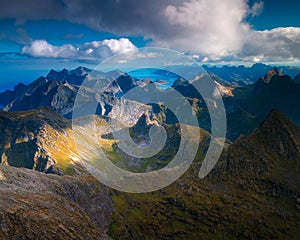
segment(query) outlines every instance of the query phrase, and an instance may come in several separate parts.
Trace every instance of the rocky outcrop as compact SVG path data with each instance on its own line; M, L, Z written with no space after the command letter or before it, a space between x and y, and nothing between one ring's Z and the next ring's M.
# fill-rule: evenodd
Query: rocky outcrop
M274 69L269 70L265 76L261 78L265 83L269 83L273 77L278 76L276 77L284 76L283 72L277 68L272 68Z
M42 107L36 110L25 112L10 113L2 111L0 113L0 149L1 163L5 165L34 169L42 172L74 174L83 170L76 162L77 158L76 152L73 140L70 121L64 118L49 108Z

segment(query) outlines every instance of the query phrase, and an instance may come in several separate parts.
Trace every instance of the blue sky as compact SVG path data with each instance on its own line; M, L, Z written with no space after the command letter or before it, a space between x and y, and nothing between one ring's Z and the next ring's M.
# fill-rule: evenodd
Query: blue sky
M44 75L52 68L59 70L63 68L74 68L80 65L92 68L106 58L115 54L134 50L146 46L164 47L180 51L194 56L195 60L207 64L243 64L247 65L259 62L272 64L299 65L300 53L300 21L298 12L300 8L300 2L289 0L284 1L264 0L226 0L222 1L216 0L144 0L79 0L75 1L65 0L46 0L42 1L30 0L2 0L0 12L0 90L11 87L17 82L30 82L39 76Z
M299 13L300 3L299 1L285 0L284 1L280 0L264 0L264 5L263 10L261 14L251 19L249 23L253 24L256 30L262 30L271 29L279 27L289 27L291 26L296 27L300 27L300 20Z

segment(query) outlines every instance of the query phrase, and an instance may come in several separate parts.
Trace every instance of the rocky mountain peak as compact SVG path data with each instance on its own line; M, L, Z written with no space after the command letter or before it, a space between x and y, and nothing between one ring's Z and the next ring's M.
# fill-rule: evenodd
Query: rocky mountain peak
M253 179L258 178L262 178L267 179L271 182L275 182L285 188L294 191L300 188L300 129L282 113L276 110L272 110L269 115L249 137L241 137L229 146L226 158L225 165L231 176L242 176Z
M74 70L72 70L70 71L64 68L62 71L56 71L52 69L48 74L46 77L47 80L52 81L56 81L61 83L68 82L72 84L79 85L80 85L87 76L91 71L90 69L83 67L79 67Z
M74 70L70 71L70 73L73 73L79 76L80 75L84 75L90 72L91 72L91 70L87 68L81 66L79 67Z
M299 74L295 76L294 81L295 83L300 84L300 74Z
M116 81L122 91L123 92L125 93L130 90L137 86L137 81L129 75L125 74L118 77Z
M286 159L293 154L297 154L297 158L300 158L300 132L299 128L282 113L276 110L272 110L269 114L268 118L264 121L261 124L254 132L251 137L258 139L264 137L266 141L272 148L277 149L280 155L285 155Z
M283 71L277 68L272 68L274 69L269 70L266 75L262 78L265 83L269 83L275 76L277 77L284 76L283 72L281 72Z
M69 73L69 71L68 70L64 68L62 71L55 71L54 69L50 70L50 71L46 77L48 80L53 81L58 81L63 82L68 77Z
M273 99L278 98L276 97L292 94L292 92L298 91L296 87L295 89L295 83L290 76L286 75L280 70L276 68L273 69L269 70L264 77L259 78L257 82L254 85L254 92L259 95L264 95L267 97L265 98Z

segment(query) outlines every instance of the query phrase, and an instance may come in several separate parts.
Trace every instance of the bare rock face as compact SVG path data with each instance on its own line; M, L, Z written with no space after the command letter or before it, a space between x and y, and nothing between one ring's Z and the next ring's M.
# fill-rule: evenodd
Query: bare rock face
M0 162L5 165L20 167L37 170L43 172L73 174L83 169L76 162L76 152L73 141L70 121L64 118L49 108L43 107L36 110L16 113L0 112L0 124L1 128L0 133Z
M141 116L145 114L152 115L152 110L150 106L145 105L134 102L124 99L120 98L122 99L116 99L111 111L108 115L110 118L117 119L122 119L122 122L124 122L131 126L137 123Z
M107 188L100 184L92 176L83 176L79 178L48 175L34 171L25 169L19 169L0 165L0 239L6 240L15 239L83 239L108 239L106 232L109 224L112 205Z

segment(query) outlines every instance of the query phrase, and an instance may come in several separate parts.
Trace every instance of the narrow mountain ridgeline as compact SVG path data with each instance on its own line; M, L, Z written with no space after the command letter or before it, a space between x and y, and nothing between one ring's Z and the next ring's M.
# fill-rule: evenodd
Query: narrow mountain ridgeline
M76 95L77 89L66 82L52 80L42 77L39 78L25 88L22 93L18 95L3 108L6 111L11 111L9 112L18 111L23 111L32 110L40 106L50 106L59 113L64 116L68 116L72 111L73 106ZM16 95L14 91L12 95Z
M161 190L147 194L126 194L113 191L112 198L114 209L109 234L115 239L142 239L146 236L150 239L288 239L299 239L300 233L300 129L296 126L281 113L277 111L272 111L267 119L248 137L242 137L232 144L225 150L215 168L205 180L197 177L201 163L194 163L187 173L171 185Z
M26 91L27 87L27 86L21 83L20 83L14 87L14 90L6 90L5 92L1 93L0 94L0 103L1 107L4 107L15 99L21 95Z
M226 161L220 163L221 167L215 169L218 176L222 179L229 177L237 178L246 180L249 188L254 188L258 190L269 194L275 196L283 194L299 196L300 192L300 129L282 113L276 110L272 110L267 119L263 121L257 129L248 137L242 136L229 146L225 154ZM253 180L257 184L262 184L261 188L255 188L259 186L252 185ZM219 170L223 168L227 171L222 173Z
M105 233L108 229L112 207L112 203L109 197L108 189L102 185L91 176L72 177L44 174L34 171L25 169L21 169L0 165L0 240L9 240L16 239L20 240L31 239L53 239L62 240L73 239L84 240L89 239L94 240L110 239Z
M64 118L49 108L45 107L42 107L35 110L24 112L18 112L10 113L2 111L0 113L0 147L1 163L4 165L27 168L49 173L68 174L74 174L82 172L83 168L77 163L78 160L72 135L71 125L70 121Z

